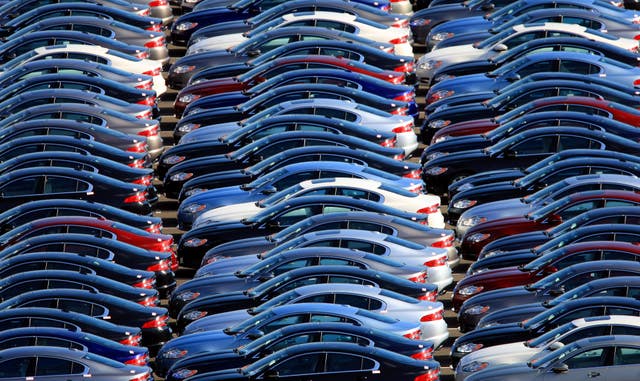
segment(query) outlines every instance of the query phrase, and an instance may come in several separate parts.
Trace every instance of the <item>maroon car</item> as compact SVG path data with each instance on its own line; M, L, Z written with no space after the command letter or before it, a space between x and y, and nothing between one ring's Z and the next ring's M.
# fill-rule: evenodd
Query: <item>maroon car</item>
M307 69L341 69L366 75L395 84L402 84L405 80L405 72L383 70L371 65L356 61L332 56L314 55L304 55L299 56L290 56L282 57L261 65L240 76L214 79L187 86L178 93L174 106L175 116L181 116L188 103L205 96L236 91L242 91L277 75L294 70Z
M432 144L450 137L464 136L469 135L486 133L494 129L503 124L513 120L525 114L536 112L549 111L573 111L586 112L606 117L635 126L640 126L640 111L635 109L617 104L607 100L580 96L559 96L550 98L538 99L533 101L495 118L490 118L478 119L451 124L436 131L431 141Z
M566 220L589 210L606 207L623 206L640 206L640 194L628 191L610 190L598 190L579 193L567 196L531 212L523 216L498 219L481 223L469 229L461 239L460 251L466 258L476 258L485 245L499 238L520 233L543 230L557 225Z
M570 266L578 263L602 260L629 260L640 262L640 246L627 242L605 241L592 241L572 244L555 250L535 259L524 265L516 267L507 267L489 270L467 276L457 283L453 291L453 309L458 310L464 301L482 292L509 287L526 285L537 281L551 274Z

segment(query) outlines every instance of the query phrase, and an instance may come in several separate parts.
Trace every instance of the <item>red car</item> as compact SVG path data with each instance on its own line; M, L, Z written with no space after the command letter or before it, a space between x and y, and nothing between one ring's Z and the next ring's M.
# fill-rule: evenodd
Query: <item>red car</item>
M520 286L536 282L548 275L575 264L590 261L617 259L640 261L640 246L627 242L605 241L592 241L572 244L555 250L535 259L523 266L502 268L489 270L467 276L457 283L453 291L453 309L458 310L464 301L482 292L509 287Z
M535 100L513 110L498 117L472 120L452 124L436 131L431 141L432 144L447 138L448 137L469 135L486 133L496 128L500 125L510 121L528 113L544 111L574 111L587 112L611 118L615 120L629 124L633 126L640 126L640 111L636 109L603 99L578 96L559 96Z
M171 253L171 270L178 270L178 264L173 245L173 236L164 234L152 233L117 222L101 218L78 216L59 216L44 218L22 225L0 236L0 250L27 238L45 234L59 234L78 233L110 238L148 250L162 252Z
M628 191L610 190L597 190L572 194L542 207L523 216L498 219L478 224L469 229L461 239L461 243L459 251L465 258L476 258L485 245L499 238L520 233L543 230L555 226L568 219L590 210L598 208L620 206L640 206L640 194Z
M366 75L395 84L402 84L405 80L405 72L383 70L371 65L356 61L332 56L314 55L301 55L299 56L288 56L279 58L256 67L244 74L234 77L214 79L187 86L178 93L174 106L175 116L181 116L186 106L191 102L205 96L229 92L245 90L268 79L289 71L303 69L342 69Z

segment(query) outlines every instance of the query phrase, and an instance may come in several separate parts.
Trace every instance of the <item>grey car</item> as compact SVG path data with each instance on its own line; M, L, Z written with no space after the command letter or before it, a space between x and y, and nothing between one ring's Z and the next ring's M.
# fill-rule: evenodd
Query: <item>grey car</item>
M40 346L31 347L27 346L7 349L0 351L0 378L5 381L44 380L57 380L78 381L89 379L107 381L146 381L152 378L150 368L123 364L102 356L81 350L58 347Z

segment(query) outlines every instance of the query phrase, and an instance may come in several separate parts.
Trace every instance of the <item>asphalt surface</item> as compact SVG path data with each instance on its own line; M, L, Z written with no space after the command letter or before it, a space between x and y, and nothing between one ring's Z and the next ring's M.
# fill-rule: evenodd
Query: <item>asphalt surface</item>
M441 364L441 381L454 381L453 372L449 367L450 363L449 353L451 344L460 334L455 313L451 312L451 286L449 291L438 298L444 304L446 312L444 316L449 328L450 337L434 354L435 359ZM161 133L165 146L169 147L174 144L172 132L177 121L173 114L173 103L178 91L170 89L167 93L162 96L160 103L161 115ZM177 242L183 232L177 228L176 212L178 205L177 200L165 198L161 195L155 211L155 215L162 218L164 227L163 233L172 234ZM176 273L178 285L192 278L195 270L184 268L180 268ZM459 282L471 262L462 260L460 265L454 269L454 280ZM184 56L185 48L169 45L172 62L178 57ZM417 100L421 109L424 105L424 89L419 91ZM410 161L418 162L423 145L418 151ZM161 194L163 193L162 183L156 179L155 184ZM423 51L418 48L415 52L416 58L422 55ZM446 205L442 205L442 210L446 213ZM160 377L155 380L162 380ZM162 302L166 304L166 300Z

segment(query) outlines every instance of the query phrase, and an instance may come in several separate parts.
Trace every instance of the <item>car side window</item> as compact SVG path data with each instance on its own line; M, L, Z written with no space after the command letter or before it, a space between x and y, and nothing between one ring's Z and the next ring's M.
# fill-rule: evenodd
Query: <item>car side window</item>
M299 183L299 182L311 179L315 179L319 177L319 171L306 171L304 172L294 173L287 176L273 183L274 187L279 190L284 189L291 186Z
M564 362L570 369L576 369L596 367L606 366L606 348L597 348L595 349L588 350L577 354Z
M614 335L633 335L635 336L640 335L640 328L632 326L614 326L613 325L611 334Z
M276 365L271 369L277 372L281 376L290 376L316 373L323 367L325 354L320 353L311 353L293 357L282 362L282 363Z
M103 315L106 311L103 307L96 305L92 303L78 300L60 299L58 307L60 309L64 309L72 311L81 313L85 315L92 316L98 316Z
M640 300L640 288L636 287L630 287L627 293L627 296L635 299Z
M348 294L336 294L335 304L344 304L349 305L363 309L376 311L382 309L384 304L379 300L367 297L363 297L358 295Z
M313 265L313 259L298 259L300 260L295 260L284 263L274 268L273 271L274 275L279 275L289 271L293 269L301 268Z
M558 151L566 150L571 149L598 149L603 147L603 144L595 140L573 136L568 136L564 135L559 137L560 139Z
M596 316L602 316L604 313L604 307L596 307L594 308L586 308L578 310L571 311L557 319L558 320L554 323L558 326L576 319L589 317Z
M9 183L0 189L0 193L1 193L3 197L18 197L27 195L31 195L40 194L40 182L43 176L32 176L34 177L29 177L18 179Z
M523 33L513 36L502 42L510 49L511 49L526 42L545 37L545 31L537 31L535 32Z
M553 72L557 71L558 64L558 60L547 60L545 61L535 62L531 64L525 66L517 70L518 75L523 78L531 74L541 72Z
M560 269L568 267L575 264L592 261L597 260L599 256L594 252L586 252L566 257L556 262L555 262L554 266Z
M319 341L317 338L317 334L303 334L287 337L278 342L275 343L269 347L269 350L273 352L283 349L287 348L294 345L307 343Z
M63 340L54 338L44 337L38 337L35 339L38 346L54 346L67 348L81 350L85 350L85 347L81 345L68 340Z
M363 369L363 361L365 359L360 356L342 353L328 353L327 358L325 372L331 373L336 372L346 372L359 371ZM368 366L364 369L369 369L369 364Z
M338 206L330 205L324 205L322 213L325 214L332 213L347 212L352 210L351 208Z
M633 365L640 364L640 348L628 347L624 347L616 347L615 351L614 360L614 365Z
M305 323L305 316L301 315L293 315L291 316L286 316L279 319L274 320L262 326L260 329L266 334L290 325Z
M66 375L72 374L73 362L64 359L48 357L38 357L36 365L36 376Z
M6 378L13 377L25 377L33 375L34 358L30 357L22 357L0 362L0 377Z
M345 318L337 316L322 314L312 314L310 318L309 322L347 322L352 324L356 323L350 319Z
M338 283L345 284L343 283L352 284L357 284L375 286L375 283L365 279L351 277L345 276L334 275L330 275L328 278L328 283Z
M286 212L277 217L277 220L280 224L280 226L289 226L295 223L311 216L315 215L314 211L315 207L302 207L300 208L294 209Z
M565 60L560 61L559 72L577 73L587 75L592 74L596 74L601 71L599 67L590 63L586 62L571 60Z
M575 288L593 280L605 278L609 277L609 270L601 270L599 271L593 271L585 273L579 274L573 277L567 279L562 282L563 286L568 290Z
M32 346L36 345L36 341L35 337L19 337L15 338L12 338L5 340L0 343L0 348L3 349L12 348L17 347Z
M353 262L348 260L335 258L320 258L319 263L319 265L336 265L349 266L353 265Z
M575 330L574 332L567 335L561 339L561 342L566 345L575 341L585 338L601 336L609 335L611 328L609 325L605 325L601 326L593 326L587 327L583 329Z
M603 28L603 24L595 20L574 16L575 17L567 16L562 17L563 21L561 22L568 24L577 24L588 28L593 29L599 30Z
M345 31L349 33L354 33L357 29L353 26L342 22L326 20L318 20L316 24L317 27L319 27L336 30L343 31Z
M555 152L556 150L556 136L550 135L552 136L542 136L530 138L523 141L513 146L512 150L519 156L535 155L544 153Z
M577 203L569 206L563 210L558 213L565 221L583 213L597 208L600 206L600 202L595 200L590 201L586 201Z
M622 307L606 307L605 309L605 313L602 315L618 315L635 316L639 316L639 311L635 309L628 308Z
M53 193L71 193L88 191L90 189L90 185L88 183L71 178L58 176L46 176L45 178L44 193L48 194Z
M363 61L364 57L360 54L350 51L337 48L320 48L319 54L324 55L337 57L341 58L345 58L350 60Z

